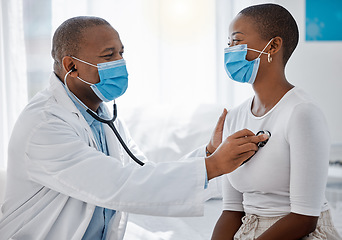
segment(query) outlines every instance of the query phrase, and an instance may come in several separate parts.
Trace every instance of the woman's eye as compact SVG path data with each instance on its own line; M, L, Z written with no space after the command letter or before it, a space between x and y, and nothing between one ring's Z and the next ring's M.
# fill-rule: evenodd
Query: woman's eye
M125 52L119 52L120 56L122 57L124 53Z
M109 54L103 56L106 58L109 58L113 56L113 53Z
M228 42L228 46L234 45L232 46L236 45L241 41L243 41L238 39L234 39L230 42Z

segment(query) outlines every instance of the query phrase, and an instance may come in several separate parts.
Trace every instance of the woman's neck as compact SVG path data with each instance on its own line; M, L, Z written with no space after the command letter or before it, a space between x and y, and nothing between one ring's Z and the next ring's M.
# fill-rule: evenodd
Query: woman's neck
M254 115L259 117L264 115L274 107L288 91L294 87L294 86L289 83L286 79L284 72L280 75L279 72L274 74L268 73L267 76L259 76L255 84L253 84L253 88L255 93L255 96L253 100L251 110Z

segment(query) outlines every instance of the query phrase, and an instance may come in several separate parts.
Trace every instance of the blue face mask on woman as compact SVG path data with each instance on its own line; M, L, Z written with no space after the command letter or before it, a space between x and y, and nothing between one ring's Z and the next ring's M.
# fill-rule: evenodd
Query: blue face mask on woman
M231 79L238 82L244 83L248 83L253 84L255 80L259 67L261 54L268 54L264 52L264 51L271 42L274 39L272 38L265 47L262 51L257 50L253 49L247 47L247 44L243 44L226 48L224 51L224 65L226 72ZM258 57L251 61L246 60L247 50L255 51L260 53Z
M98 68L99 78L100 76L100 82L95 84L87 82L79 77L76 77L83 82L89 85L96 95L103 101L108 102L113 100L119 97L124 94L127 89L128 85L128 73L126 67L126 63L124 59L108 62L100 63L96 65L87 62L72 56L71 57L79 61Z

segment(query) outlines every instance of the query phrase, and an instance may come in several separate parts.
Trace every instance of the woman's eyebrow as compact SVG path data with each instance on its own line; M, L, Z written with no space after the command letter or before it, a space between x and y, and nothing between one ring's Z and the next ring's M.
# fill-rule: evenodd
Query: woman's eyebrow
M236 31L237 32L233 32L232 35L233 36L237 34L244 34L244 33Z

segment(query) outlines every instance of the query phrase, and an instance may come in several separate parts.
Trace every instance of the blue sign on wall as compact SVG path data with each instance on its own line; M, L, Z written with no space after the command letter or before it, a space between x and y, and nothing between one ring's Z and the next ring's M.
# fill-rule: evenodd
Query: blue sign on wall
M306 0L306 41L342 41L342 0Z

